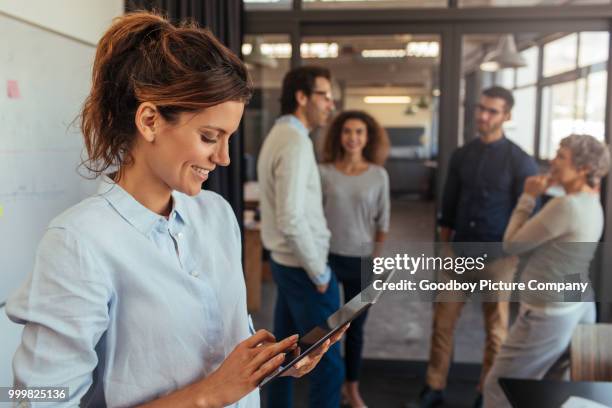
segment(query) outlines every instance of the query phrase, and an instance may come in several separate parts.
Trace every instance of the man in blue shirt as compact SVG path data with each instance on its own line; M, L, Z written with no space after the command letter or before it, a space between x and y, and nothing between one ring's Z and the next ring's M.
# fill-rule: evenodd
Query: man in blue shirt
M510 120L514 100L510 90L495 86L483 91L475 112L479 137L456 150L451 157L439 218L440 240L446 242L501 243L508 221L520 195L526 178L537 173L538 168L534 160L517 145L506 138L503 132L503 123ZM430 354L425 387L421 394L420 407L429 407L439 404L442 400L452 353L454 328L465 302L461 301L435 302L434 307L434 318ZM508 324L508 302L482 302L486 334L486 340L481 377L477 390L481 392L483 382L495 356L506 336ZM498 257L488 263L485 269L495 280L511 280L516 268L516 258ZM474 406L482 405L480 393Z

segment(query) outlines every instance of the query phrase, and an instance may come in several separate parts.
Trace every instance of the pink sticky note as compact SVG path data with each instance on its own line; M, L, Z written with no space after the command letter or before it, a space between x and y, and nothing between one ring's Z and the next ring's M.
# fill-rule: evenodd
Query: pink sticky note
M12 99L16 99L20 98L20 94L18 82L17 80L8 80L7 83L7 96Z

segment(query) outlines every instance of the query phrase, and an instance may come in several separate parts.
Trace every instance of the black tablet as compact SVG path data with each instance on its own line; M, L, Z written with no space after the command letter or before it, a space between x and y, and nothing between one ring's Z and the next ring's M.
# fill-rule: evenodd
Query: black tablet
M299 339L298 345L301 352L298 356L292 355L287 357L284 362L275 372L264 379L259 386L262 387L270 381L278 377L288 370L298 362L322 345L325 341L336 333L371 307L380 297L383 291L375 290L372 283L370 285L335 312L329 316L324 325L316 327ZM396 271L393 270L384 274L377 276L378 281L388 282Z

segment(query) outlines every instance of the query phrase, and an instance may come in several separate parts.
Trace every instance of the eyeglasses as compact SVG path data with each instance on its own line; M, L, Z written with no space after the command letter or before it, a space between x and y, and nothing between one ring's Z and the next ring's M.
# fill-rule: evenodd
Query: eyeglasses
M480 104L477 104L475 107L476 112L480 112L487 113L494 116L499 114L503 112L500 111L495 109L491 109L484 106Z
M322 95L327 102L329 102L333 101L333 97L331 92L324 91L320 90L313 90L311 93L313 94Z

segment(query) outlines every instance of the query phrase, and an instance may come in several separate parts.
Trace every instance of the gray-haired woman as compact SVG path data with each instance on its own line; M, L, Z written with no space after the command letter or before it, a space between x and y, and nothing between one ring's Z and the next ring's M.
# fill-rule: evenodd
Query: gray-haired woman
M530 254L521 277L523 282L565 282L569 275L585 277L603 231L604 217L599 196L600 178L607 174L610 164L610 154L607 147L590 135L570 135L562 140L556 156L552 161L549 175L530 176L525 183L524 192L514 210L504 236L504 249L511 254ZM564 302L564 293L525 290L521 294L520 312L485 381L484 407L511 407L497 382L500 377L541 379L545 376L566 374L567 352L574 328L580 323L591 323L595 321L595 307L593 301ZM537 198L552 184L562 185L566 195L551 199L536 215L529 219Z

